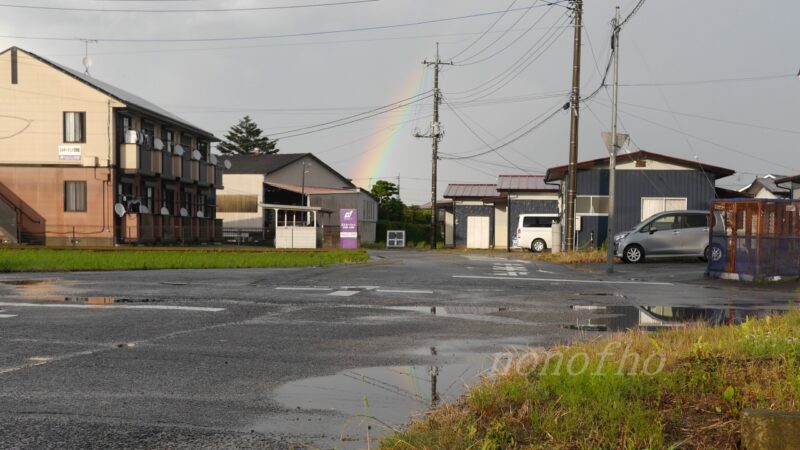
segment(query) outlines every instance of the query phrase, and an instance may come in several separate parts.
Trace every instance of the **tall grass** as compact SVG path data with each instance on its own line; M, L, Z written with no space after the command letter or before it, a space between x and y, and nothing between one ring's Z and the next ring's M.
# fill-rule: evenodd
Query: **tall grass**
M484 381L470 390L458 404L445 406L421 421L412 423L406 431L384 439L383 449L442 449L446 448L497 449L528 448L532 449L703 448L737 448L740 428L739 419L743 408L767 408L786 411L800 411L800 313L791 312L785 316L746 321L742 326L711 327L699 325L652 334L636 331L611 336L605 339L558 348L565 360L582 351L590 356L588 370L576 375L554 371L551 362L530 373L514 371ZM610 344L643 355L664 354L664 369L655 375L649 375L628 365L620 376L619 364L623 357L622 350L602 361L600 354Z
M0 272L85 271L126 270L239 268L268 268L322 266L336 264L364 262L369 258L364 250L250 250L180 248L182 249L114 249L102 250L29 248L23 249L7 248L0 250Z

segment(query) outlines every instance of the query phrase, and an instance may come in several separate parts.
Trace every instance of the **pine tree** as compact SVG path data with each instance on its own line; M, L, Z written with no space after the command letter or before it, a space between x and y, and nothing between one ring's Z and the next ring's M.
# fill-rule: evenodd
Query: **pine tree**
M246 155L273 154L280 151L276 147L276 140L270 140L267 136L262 136L263 132L253 120L249 116L245 116L237 125L232 126L230 130L226 135L224 141L218 144L217 149L223 154L229 155L236 154Z

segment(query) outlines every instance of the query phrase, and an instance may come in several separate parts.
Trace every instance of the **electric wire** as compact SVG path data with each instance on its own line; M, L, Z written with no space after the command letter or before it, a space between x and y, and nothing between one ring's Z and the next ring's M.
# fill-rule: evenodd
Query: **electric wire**
M379 2L380 0L348 0L335 2L310 4L303 4L276 6L268 6L233 8L213 8L191 9L123 9L101 8L75 7L32 5L8 4L0 4L0 8L28 9L67 12L88 12L121 13L178 13L221 12L249 12L273 10L303 9L310 8L336 6Z

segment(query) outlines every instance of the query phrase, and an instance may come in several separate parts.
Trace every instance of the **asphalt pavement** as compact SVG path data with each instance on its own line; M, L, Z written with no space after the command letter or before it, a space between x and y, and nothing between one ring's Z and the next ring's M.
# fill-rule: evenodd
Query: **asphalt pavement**
M517 253L499 254L410 251L373 251L368 264L296 269L188 270L0 275L0 448L103 448L374 448L375 439L439 402L456 399L481 374L491 370L496 352L540 347L598 335L596 324L605 324L601 309L615 305L641 313L641 306L760 310L785 309L796 299L796 285L759 286L705 279L703 263L669 262L618 267L614 274L607 274L602 266L569 267L522 260ZM589 323L596 327L573 326Z

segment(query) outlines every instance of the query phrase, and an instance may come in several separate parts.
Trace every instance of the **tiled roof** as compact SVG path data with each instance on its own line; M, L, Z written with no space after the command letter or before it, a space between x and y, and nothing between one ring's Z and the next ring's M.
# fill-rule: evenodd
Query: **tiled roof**
M477 198L496 197L500 195L495 184L449 184L446 189L444 195L445 198Z
M544 181L544 176L538 175L500 175L498 178L497 191L559 191L559 186L547 184Z

